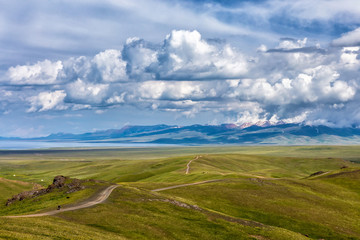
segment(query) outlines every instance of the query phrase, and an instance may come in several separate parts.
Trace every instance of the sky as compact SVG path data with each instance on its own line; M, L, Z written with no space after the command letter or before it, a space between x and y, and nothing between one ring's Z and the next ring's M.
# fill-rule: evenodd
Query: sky
M274 123L299 123L337 127L360 127L360 6L357 0L241 0L237 1L225 0L50 0L0 0L0 137L37 137L59 132L78 133L107 129L121 128L126 125L149 125L162 124L177 125L234 123L239 124L267 121Z

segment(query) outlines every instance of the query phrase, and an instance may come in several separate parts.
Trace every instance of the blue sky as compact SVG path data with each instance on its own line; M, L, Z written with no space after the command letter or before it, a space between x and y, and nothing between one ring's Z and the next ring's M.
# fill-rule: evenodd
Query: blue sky
M360 6L356 0L301 0L215 1L167 0L101 0L52 0L0 1L0 136L16 136L23 137L42 136L57 132L69 132L76 133L134 125L173 124L177 125L234 123L239 124L262 121L316 124L341 127L360 125L359 91L360 85Z

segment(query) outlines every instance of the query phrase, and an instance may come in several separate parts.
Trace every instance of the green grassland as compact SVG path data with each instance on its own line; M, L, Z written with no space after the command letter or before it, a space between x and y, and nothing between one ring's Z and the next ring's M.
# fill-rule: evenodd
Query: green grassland
M37 187L36 185L31 183L18 181L14 180L10 180L3 178L0 177L0 190L1 188L0 201L2 202L6 201L6 199L13 195L18 193L20 192L32 190Z
M14 215L18 215L30 213L43 212L52 210L56 209L58 205L69 205L75 204L81 202L86 199L105 188L110 184L102 183L87 182L82 185L86 188L80 191L69 193L63 190L59 189L55 189L55 191L49 193L35 198L22 200L22 201L15 202L5 207L0 207L0 216ZM4 197L7 196L4 194L0 194ZM12 195L8 195L7 194L8 198Z
M0 217L0 238L9 239L309 239L360 239L360 146L270 146L236 147L215 146L208 147L130 148L106 149L63 149L12 151L0 151L0 158L0 207L0 216L24 214L45 211L59 205L74 204L91 196L105 186L114 183L120 184L105 203L89 208L58 214L52 217L46 217L11 219ZM104 180L103 184L93 184L86 189L75 193L70 197L62 192L55 192L37 199L24 200L9 207L5 206L6 199L19 192L31 189L38 185L47 186L57 174L75 178ZM151 190L163 187L216 179L218 181L155 192ZM185 174L187 163L192 160L189 174ZM71 236L71 229L76 232Z

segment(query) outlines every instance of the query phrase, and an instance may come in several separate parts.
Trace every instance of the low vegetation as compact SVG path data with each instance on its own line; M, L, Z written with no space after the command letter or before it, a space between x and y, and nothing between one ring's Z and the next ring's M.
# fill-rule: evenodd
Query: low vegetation
M360 146L310 146L308 147L248 147L178 148L74 150L70 149L17 152L1 152L0 157L0 196L4 204L0 205L0 223L2 227L0 231L0 238L31 239L90 239L301 239L360 239L360 153ZM26 199L5 207L6 199L20 192L47 186L57 174L82 179L96 179L104 182L87 182L88 188L69 194L62 191L57 191L32 199ZM73 205L91 196L111 183L119 184L105 203L89 208L60 213L52 217L9 219L4 216L32 213L52 209L58 205ZM216 180L201 184L175 188L154 192L152 190L170 186L193 183L209 180ZM189 174L185 174L187 164L193 159L189 170ZM76 229L73 236L70 229Z

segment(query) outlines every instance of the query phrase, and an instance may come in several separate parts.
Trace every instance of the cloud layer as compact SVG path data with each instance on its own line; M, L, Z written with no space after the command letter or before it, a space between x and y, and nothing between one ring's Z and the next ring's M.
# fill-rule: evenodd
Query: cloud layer
M248 54L226 42L214 39L204 39L198 31L174 30L166 36L161 45L138 38L131 38L119 49L110 49L100 52L92 57L74 57L64 60L51 61L46 59L32 64L12 66L8 69L0 90L3 94L0 100L3 113L13 105L21 103L27 106L26 111L30 113L60 111L77 111L83 109L95 110L99 112L109 109L127 106L155 111L172 112L195 118L201 112L222 114L230 122L241 123L263 121L305 122L311 124L322 124L334 126L360 126L360 112L357 105L359 101L360 65L360 48L356 39L358 28L333 41L330 47L323 48L318 44L309 43L307 39L295 39L289 38L281 39L276 47L262 45L252 54Z

